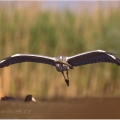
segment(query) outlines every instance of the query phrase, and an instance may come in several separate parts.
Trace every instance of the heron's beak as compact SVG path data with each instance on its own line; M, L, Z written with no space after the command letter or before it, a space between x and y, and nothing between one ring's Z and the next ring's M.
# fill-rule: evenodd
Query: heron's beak
M73 68L73 66L68 63L69 62L63 61L56 60L56 64L57 63L68 65L72 70Z

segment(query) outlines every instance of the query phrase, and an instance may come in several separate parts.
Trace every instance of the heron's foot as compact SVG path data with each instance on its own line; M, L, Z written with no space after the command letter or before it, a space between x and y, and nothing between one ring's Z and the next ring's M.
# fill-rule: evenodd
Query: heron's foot
M69 85L69 80L67 79L65 79L65 81L67 85L68 87Z

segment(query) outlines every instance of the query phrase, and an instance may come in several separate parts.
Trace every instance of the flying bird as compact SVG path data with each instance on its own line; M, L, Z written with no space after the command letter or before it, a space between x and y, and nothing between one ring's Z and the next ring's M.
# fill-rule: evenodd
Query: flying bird
M96 63L101 62L106 62L115 63L116 65L120 65L120 59L114 56L114 54L112 53L101 50L96 50L92 51L86 52L83 53L68 57L67 56L63 56L51 57L39 55L31 54L16 54L9 57L5 58L0 61L0 68L2 68L6 66L8 66L12 64L24 62L34 62L48 64L56 67L56 70L62 73L65 81L68 87L69 85L69 78L68 73L69 69L73 69L74 67L83 65L88 64ZM66 71L67 77L66 79L64 72L65 71Z

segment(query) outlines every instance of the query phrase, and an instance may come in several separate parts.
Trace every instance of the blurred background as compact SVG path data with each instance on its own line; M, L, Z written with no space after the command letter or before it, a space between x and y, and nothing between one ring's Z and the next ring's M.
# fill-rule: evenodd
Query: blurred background
M93 50L98 49L102 49L116 54L120 59L120 2L106 2L102 1L100 2L69 1L54 1L56 2L48 1L34 1L29 2L17 1L12 2L0 2L0 60L4 58L12 55L18 53L22 53L37 54L49 56L56 56L61 55L70 56L84 52ZM101 63L77 67L73 70L69 70L70 85L68 88L61 73L57 72L55 68L49 65L36 63L19 63L21 64L16 64L0 69L0 97L5 95L20 96L24 96L28 94L32 94L37 97L44 98L77 98L89 96L95 97L96 96L100 97L105 96L120 96L120 68L114 64L105 63Z

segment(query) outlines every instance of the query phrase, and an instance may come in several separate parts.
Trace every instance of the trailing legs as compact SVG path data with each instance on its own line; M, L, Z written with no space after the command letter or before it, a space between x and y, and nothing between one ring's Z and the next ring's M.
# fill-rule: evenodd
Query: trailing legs
M62 72L63 75L66 83L67 85L68 86L69 86L69 82L68 71L66 72L67 76L67 80L65 77L64 72Z

